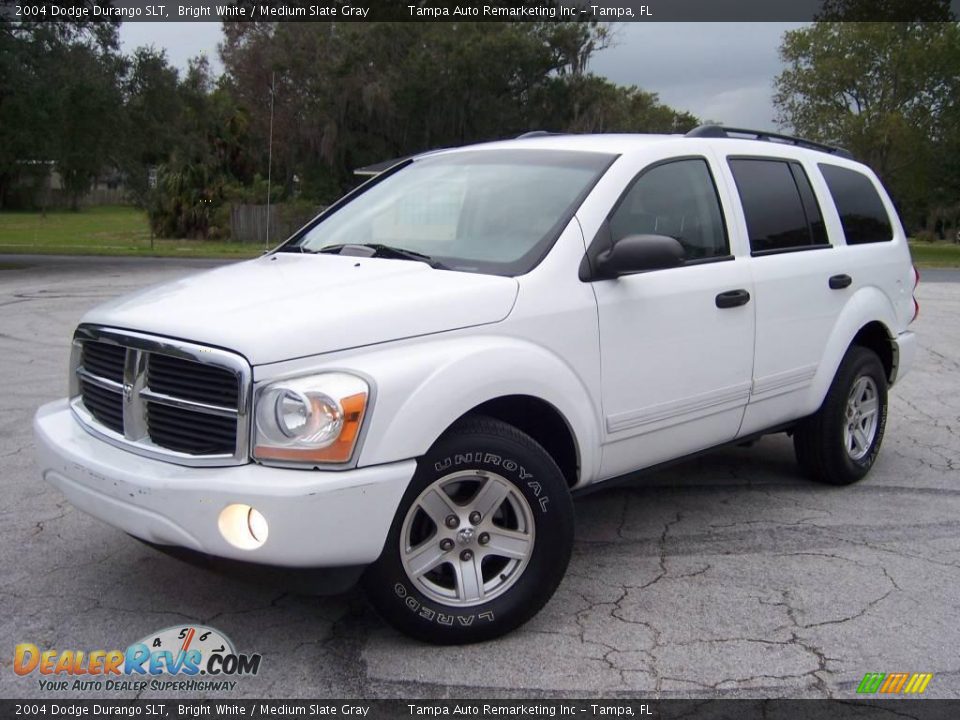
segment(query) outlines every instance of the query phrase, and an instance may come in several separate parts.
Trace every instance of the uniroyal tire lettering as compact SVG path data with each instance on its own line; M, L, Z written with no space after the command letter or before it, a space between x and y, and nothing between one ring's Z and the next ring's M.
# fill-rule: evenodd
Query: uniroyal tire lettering
M516 473L521 481L532 479L535 475L527 471L525 467L514 460L491 453L478 450L474 452L458 453L454 456L445 458L434 463L434 468L436 472L440 473L450 469L453 465L476 464L484 464L499 467L508 472ZM536 479L526 483L537 499L541 512L546 513L549 502L549 497L543 493L542 485Z

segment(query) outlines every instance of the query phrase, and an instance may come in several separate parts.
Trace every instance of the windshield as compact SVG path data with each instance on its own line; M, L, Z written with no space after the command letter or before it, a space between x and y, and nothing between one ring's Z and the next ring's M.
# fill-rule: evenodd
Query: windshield
M380 180L314 224L286 248L317 252L346 245L363 245L394 248L417 253L436 261L434 266L454 270L513 275L526 273L543 258L594 184L614 159L610 154L540 150L485 150L452 153L422 158Z

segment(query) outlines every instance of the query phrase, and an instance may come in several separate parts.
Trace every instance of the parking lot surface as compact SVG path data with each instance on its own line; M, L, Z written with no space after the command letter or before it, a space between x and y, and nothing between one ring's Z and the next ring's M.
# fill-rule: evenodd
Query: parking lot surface
M198 271L213 263L177 261L0 257L0 365L3 376L0 422L0 697L90 697L98 694L40 691L36 675L21 679L12 672L14 645L28 641L46 649L118 649L173 624L200 623L222 630L242 652L264 655L259 675L239 680L235 691L208 697L368 697L852 697L865 672L930 672L929 697L960 697L960 286L945 270L919 289L921 348L913 371L893 391L883 451L867 480L846 489L814 485L799 475L787 437L767 437L752 447L725 449L577 500L577 542L567 577L548 606L526 626L499 641L467 647L436 648L415 643L387 628L357 591L334 598L303 597L230 579L178 562L75 510L40 479L32 456L31 418L38 405L65 395L70 335L84 310L115 295Z

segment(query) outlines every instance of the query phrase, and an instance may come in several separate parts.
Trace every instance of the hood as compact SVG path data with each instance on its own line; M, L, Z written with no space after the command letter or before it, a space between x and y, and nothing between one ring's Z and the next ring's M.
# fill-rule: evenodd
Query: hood
M190 276L109 301L84 315L83 322L160 335L228 349L244 355L251 364L257 365L502 321L511 312L519 287L514 278L433 269L423 262L389 259L279 253Z

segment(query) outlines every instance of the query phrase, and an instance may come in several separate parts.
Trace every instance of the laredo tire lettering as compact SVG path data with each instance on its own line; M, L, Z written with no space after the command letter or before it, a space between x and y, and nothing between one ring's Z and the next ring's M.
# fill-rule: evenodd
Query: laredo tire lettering
M394 587L395 594L404 600L404 604L414 613L425 620L447 626L452 626L455 622L464 627L470 627L478 619L490 622L495 621L495 614L491 611L485 611L478 614L463 615L459 614L455 616L438 611L418 601L402 583L396 583Z

